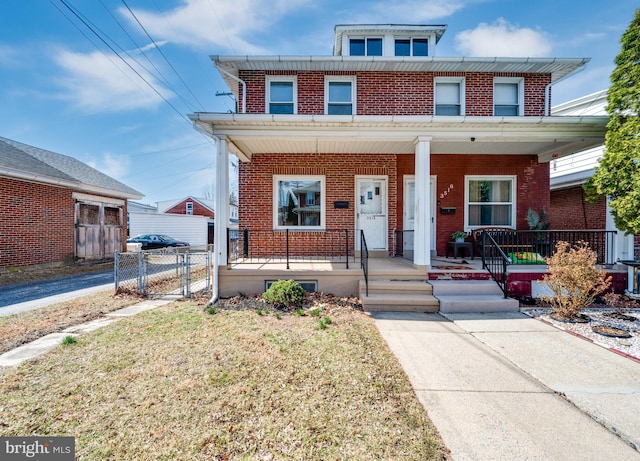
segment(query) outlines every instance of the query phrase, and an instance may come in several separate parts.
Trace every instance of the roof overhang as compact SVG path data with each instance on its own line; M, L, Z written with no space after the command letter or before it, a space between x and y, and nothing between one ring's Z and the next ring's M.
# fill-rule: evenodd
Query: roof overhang
M540 162L547 162L603 143L608 116L556 117L479 117L405 116L352 116L195 113L189 116L196 128L212 136L226 139L231 153L243 161L250 161L254 154L268 153L323 154L414 154L416 140L423 137L430 137L430 154L502 154L537 155Z
M588 63L590 58L529 58L477 57L406 57L384 56L228 56L212 55L211 59L228 86L238 99L238 82L234 78L238 78L241 71L259 71L290 72L313 71L329 72L333 71L356 72L372 71L377 72L469 72L496 73L539 74L550 74L553 82L562 79Z
M79 181L71 179L66 179L38 174L26 171L10 168L0 167L0 177L4 177L31 182L44 184L71 189L77 191L125 199L141 199L145 195L138 193L132 193L83 183Z

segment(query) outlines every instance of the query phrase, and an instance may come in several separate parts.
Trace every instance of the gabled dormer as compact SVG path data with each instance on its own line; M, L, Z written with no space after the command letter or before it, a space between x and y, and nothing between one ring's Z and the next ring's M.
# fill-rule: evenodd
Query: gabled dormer
M350 25L335 25L335 33L334 56L375 56L424 57L436 55L436 45L446 30L446 25Z

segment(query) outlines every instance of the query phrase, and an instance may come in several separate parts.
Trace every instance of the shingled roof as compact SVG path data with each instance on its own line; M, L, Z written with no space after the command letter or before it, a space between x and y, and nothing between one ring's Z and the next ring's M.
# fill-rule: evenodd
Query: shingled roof
M0 176L61 186L81 191L131 199L140 199L145 195L74 158L35 147L5 138L0 137Z

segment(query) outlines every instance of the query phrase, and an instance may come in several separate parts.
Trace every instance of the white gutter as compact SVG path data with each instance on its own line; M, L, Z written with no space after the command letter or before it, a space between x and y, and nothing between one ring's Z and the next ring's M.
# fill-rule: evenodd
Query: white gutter
M231 73L226 70L221 68L218 64L214 62L214 65L218 71L226 75L232 79L236 81L242 85L242 113L246 113L246 82L245 82Z
M556 84L569 77L574 75L579 72L583 71L585 69L585 65L591 60L586 58L583 61L583 65L577 69L571 72L556 80L551 82L545 86L545 91L544 114L546 116L550 116L550 96L551 98L550 90L552 85Z

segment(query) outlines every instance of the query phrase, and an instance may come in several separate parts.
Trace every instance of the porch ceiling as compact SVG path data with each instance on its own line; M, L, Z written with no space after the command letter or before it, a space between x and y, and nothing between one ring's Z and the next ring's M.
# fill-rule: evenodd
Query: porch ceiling
M434 117L336 116L288 116L248 114L224 114L198 113L190 116L197 127L214 136L226 137L229 142L230 151L244 161L250 161L253 154L268 153L303 153L380 154L386 153L401 154L413 154L418 137L431 137L430 149L432 154L508 154L537 155L540 161L545 162L589 148L603 143L607 116L573 117Z

